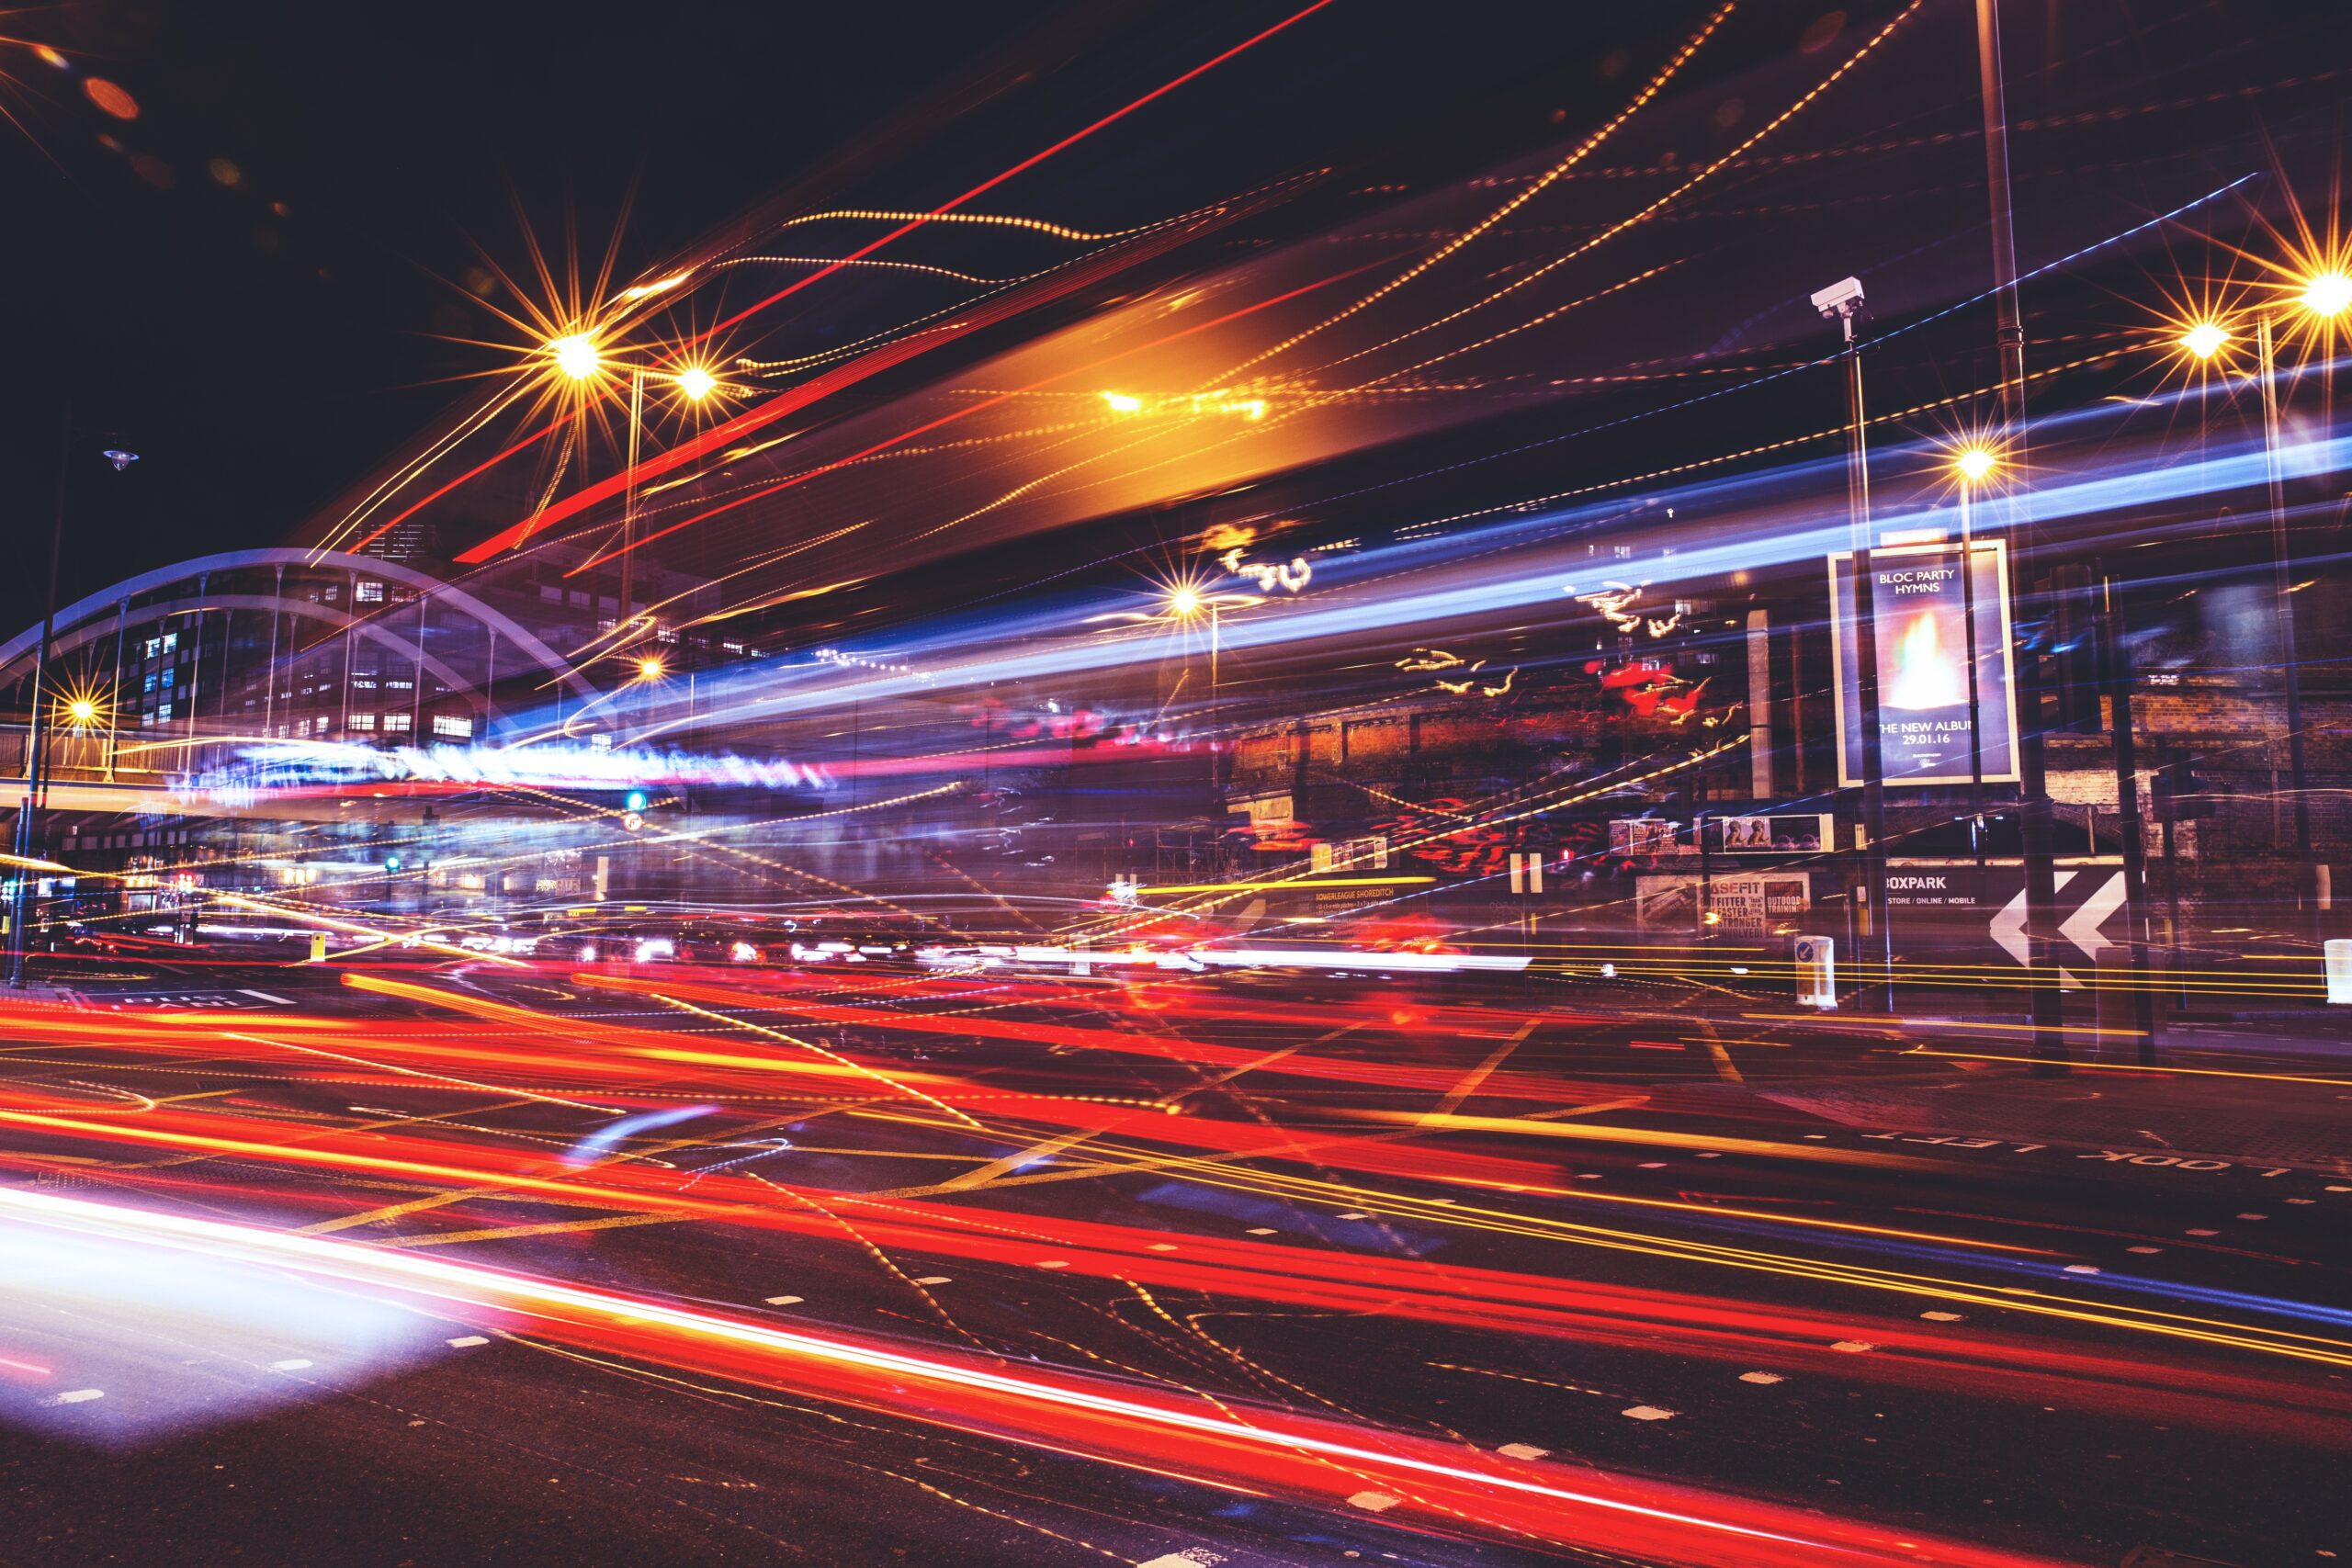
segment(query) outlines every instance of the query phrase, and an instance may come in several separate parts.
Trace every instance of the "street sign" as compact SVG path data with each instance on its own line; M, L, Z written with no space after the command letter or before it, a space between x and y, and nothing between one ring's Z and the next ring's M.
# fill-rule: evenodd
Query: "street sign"
M2029 961L2023 863L2016 859L1987 861L1980 876L1973 859L1891 859L1888 863L1886 905L1899 944L1991 949L2023 965ZM2117 856L2063 858L2054 868L2056 897L2053 908L2058 962L2098 962L2103 950L2125 946L2129 935L2123 915L2125 883L2121 862Z

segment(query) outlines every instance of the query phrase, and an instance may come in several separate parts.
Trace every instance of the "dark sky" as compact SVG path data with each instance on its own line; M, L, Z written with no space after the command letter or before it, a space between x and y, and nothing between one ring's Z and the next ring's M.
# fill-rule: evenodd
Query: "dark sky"
M459 294L477 243L509 267L526 265L515 202L559 254L569 218L593 265L632 201L619 251L624 273L692 238L1055 7L1008 3L849 7L684 0L654 6L534 0L404 0L389 6L293 0L72 0L11 14L0 60L17 130L0 137L0 279L11 313L0 523L13 568L0 582L0 620L14 627L37 615L63 400L87 432L74 474L63 594L212 547L277 540L451 401L446 378L495 361L435 339L505 332ZM94 455L117 430L142 460L119 479ZM136 118L110 116L85 85L96 76L129 94ZM72 69L44 63L34 44L61 50Z

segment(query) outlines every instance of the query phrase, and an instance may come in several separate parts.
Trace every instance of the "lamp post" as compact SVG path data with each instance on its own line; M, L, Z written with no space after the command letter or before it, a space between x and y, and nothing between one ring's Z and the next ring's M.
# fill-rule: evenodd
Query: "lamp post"
M1959 486L1961 533L1961 579L1965 646L1970 771L1970 834L1977 880L1976 898L1983 900L1985 855L1984 838L1984 779L1978 632L1974 590L1973 501L1976 487L1992 476L1999 466L1996 455L1984 445L1970 445L1953 455L1951 465Z
M6 981L10 987L22 988L27 985L30 868L36 845L35 818L46 797L49 760L48 734L51 725L44 711L50 648L53 638L57 592L75 429L69 400L62 415L58 480L54 506L40 637L36 653L29 712L26 788L14 828L14 852L6 939ZM125 472L139 455L119 447L107 450L103 456L116 472ZM75 723L86 723L88 719L76 711Z
M615 649L626 648L633 615L634 581L634 515L637 500L636 479L649 367L638 362L629 367L629 390L619 559L620 570L616 599ZM544 348L557 374L586 389L607 373L607 359L594 330L582 327L548 341ZM722 389L717 376L705 365L690 362L667 377L689 403L697 405Z
M2052 917L2058 902L2056 848L2052 840L2049 773L2042 761L2041 673L2038 658L2019 660L2016 678L2018 704L2026 719L2018 728L2018 822L2024 857L2027 1000L2033 1016L2033 1073L2038 1078L2066 1071L2066 1003L2055 986L2042 983L2052 965ZM1994 342L2000 362L2001 417L2013 461L2022 461L2025 449L2025 316L2018 301L2018 248L2015 209L2009 196L2009 110L2001 69L2001 0L1976 0L1976 88L1984 120L1984 186L1993 247ZM2026 558L2033 551L2032 516L2020 514L2009 551L2009 571L2018 584L2012 597L2024 604Z

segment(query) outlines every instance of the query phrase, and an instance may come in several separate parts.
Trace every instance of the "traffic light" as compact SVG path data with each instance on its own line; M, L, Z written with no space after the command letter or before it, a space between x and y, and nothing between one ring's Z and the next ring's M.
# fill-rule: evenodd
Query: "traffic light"
M2211 784L2199 773L2197 758L2188 752L2174 752L2161 761L2151 779L2151 799L2155 819L2160 823L2190 821L2213 817L2217 807L2210 793Z
M644 790L637 789L628 792L624 801L625 810L631 814L642 815L650 803L650 797Z
M386 855L383 864L385 872L389 874L397 874L402 867L402 859L397 852Z

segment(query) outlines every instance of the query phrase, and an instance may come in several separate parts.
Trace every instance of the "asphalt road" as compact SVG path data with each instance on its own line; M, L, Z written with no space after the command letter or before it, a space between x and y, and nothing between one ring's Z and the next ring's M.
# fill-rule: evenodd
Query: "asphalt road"
M1875 1529L1883 1558L1800 1548L1791 1561L2118 1563L2148 1548L2250 1568L2352 1555L2340 1469L2352 1437L2352 1326L2341 1269L2351 1183L2315 1167L2118 1152L2087 1140L1908 1134L1815 1116L1770 1098L1773 1087L1950 1074L1883 1028L1676 1006L1665 993L1492 992L1268 977L1081 983L963 976L425 964L337 974L196 965L82 976L77 1005L12 1009L0 1025L0 1559L14 1563L1472 1563L1766 1561L1731 1529ZM798 1339L742 1349L712 1324L1142 1399L1263 1433L1266 1447L1004 1392L941 1393L920 1371L810 1369ZM646 1308L518 1307L511 1280L581 1286ZM1393 1465L1463 1463L1469 1492L1418 1492ZM469 1271L425 1288L370 1272L386 1256ZM1496 1488L1495 1468L1552 1489L1532 1516ZM245 1249L264 1234L315 1249L288 1260ZM125 1213L213 1226L190 1239ZM1650 1532L1640 1507L1702 1521ZM1370 1458L1305 1450L1340 1433Z

